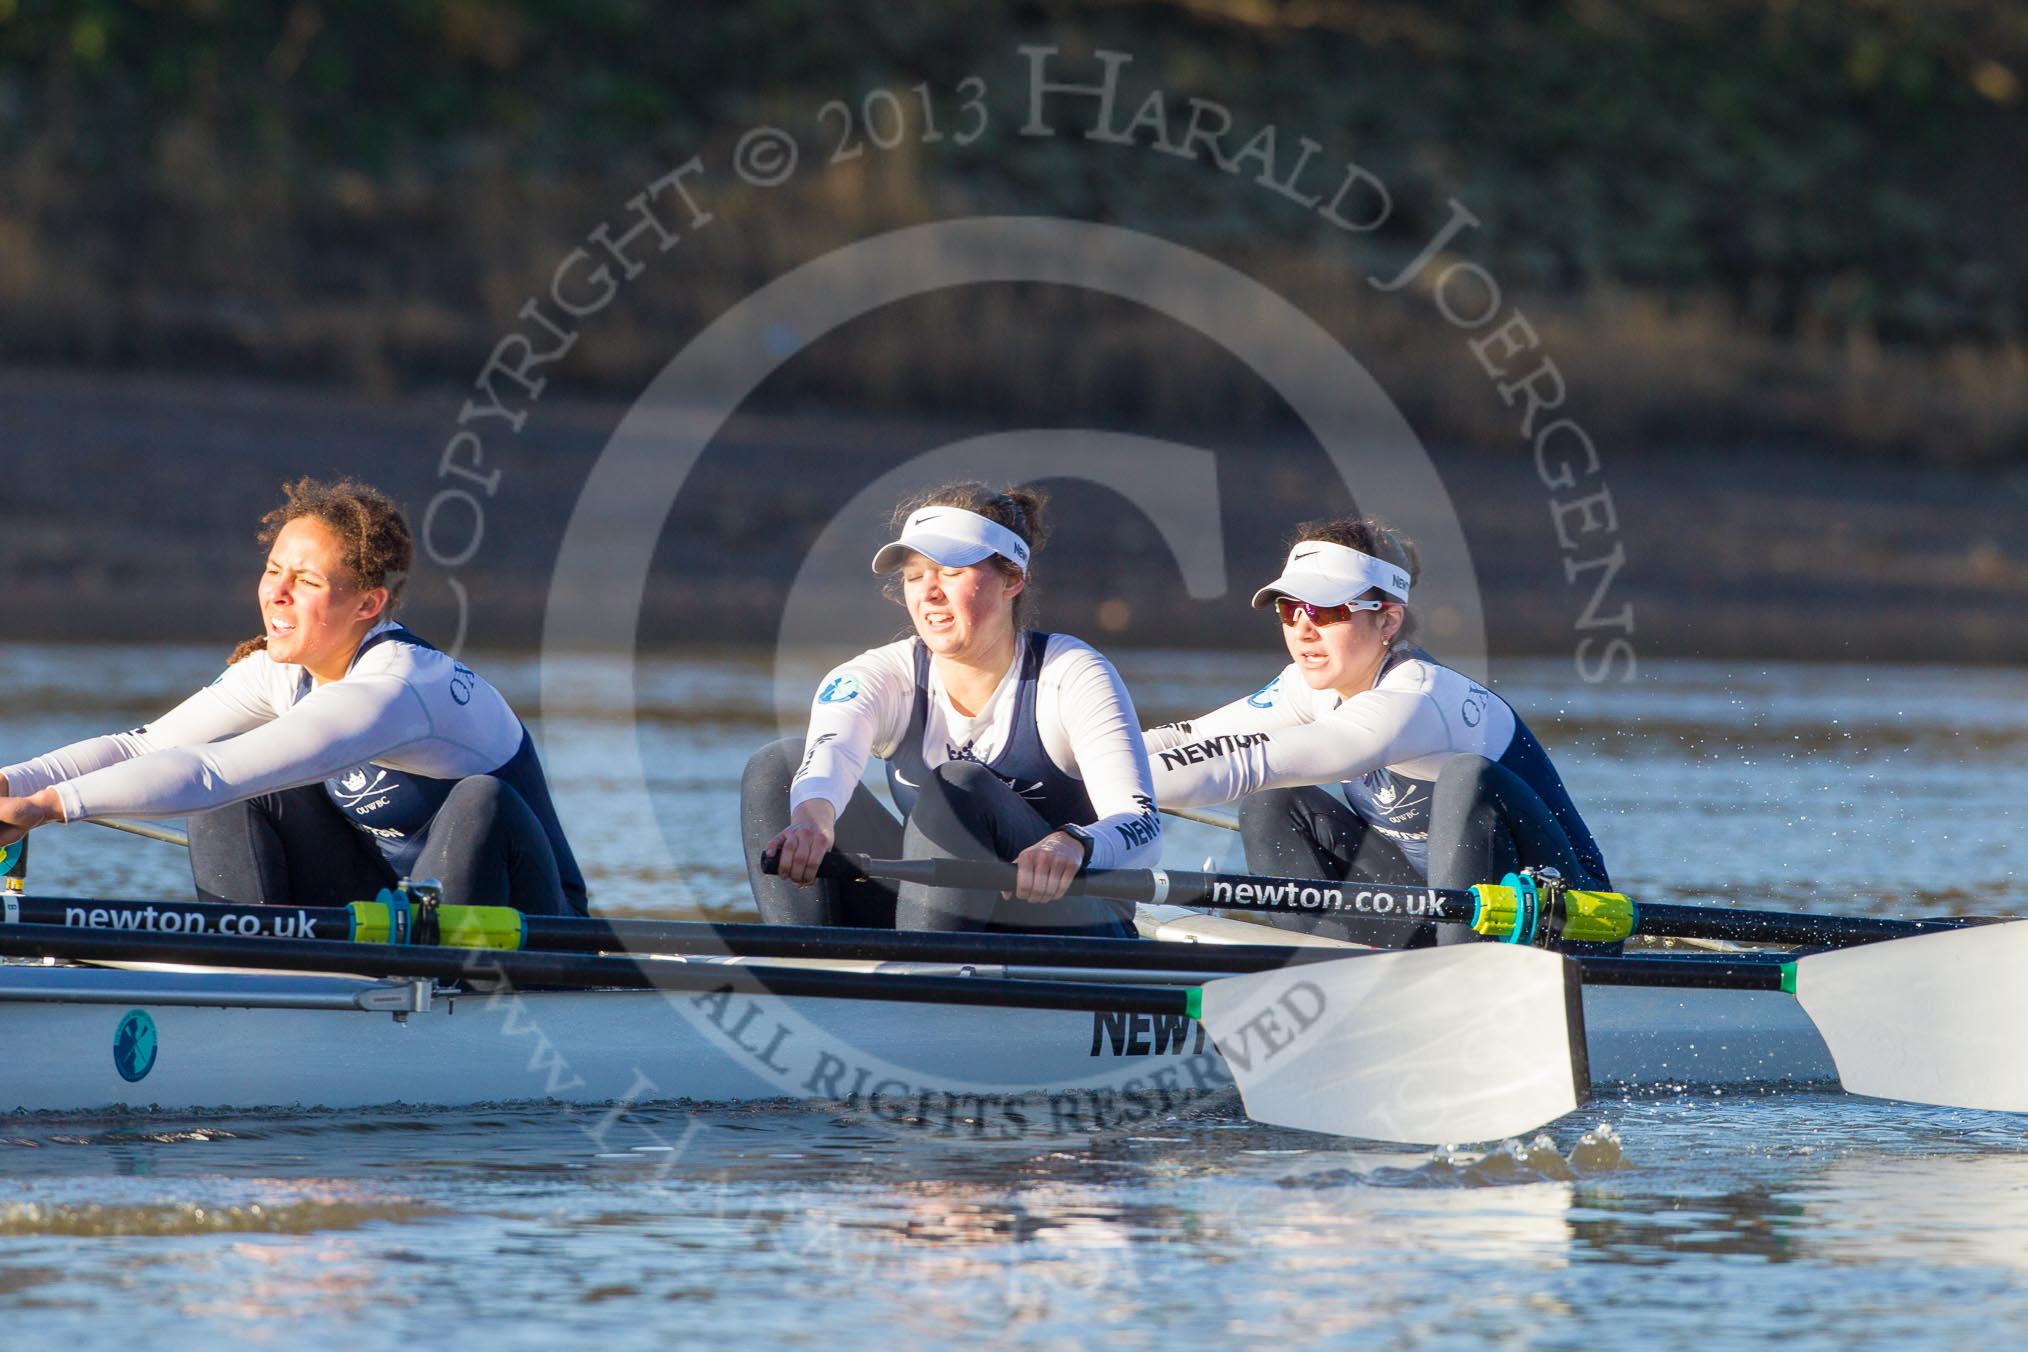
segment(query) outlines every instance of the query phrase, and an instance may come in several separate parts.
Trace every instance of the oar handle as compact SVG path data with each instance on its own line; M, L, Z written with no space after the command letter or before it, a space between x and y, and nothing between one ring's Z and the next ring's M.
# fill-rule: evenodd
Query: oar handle
M1071 890L1076 895L1151 904L1199 905L1309 913L1333 909L1303 898L1341 891L1333 885L1294 879L1244 878L1237 888L1225 876L1185 871L1141 870L1080 871ZM1011 892L1016 886L1017 866L1003 861L943 858L911 860L878 859L855 852L829 851L818 867L818 877L838 880L877 879L940 888ZM1472 894L1460 891L1464 906L1456 911L1445 911L1443 891L1417 887L1416 917L1470 923ZM778 858L770 854L762 857L762 872L778 873Z
M878 859L855 852L830 850L817 869L819 878L850 880L871 878L941 888L1012 891L1017 879L1016 865L1001 861L940 858L915 860ZM1153 904L1246 906L1252 896L1231 900L1219 894L1220 875L1152 870L1100 870L1080 872L1072 889L1073 894ZM1323 885L1296 880L1246 879L1247 883L1288 884L1293 899L1304 888L1315 889ZM778 856L766 853L760 861L763 873L778 874ZM1291 900L1286 906L1264 905L1260 909L1314 910Z
M1016 877L1016 866L1000 861L978 861L954 859L884 860L854 852L829 850L818 865L817 877L847 882L871 878L941 888L1013 891ZM1107 885L1104 874L1080 874L1076 890L1083 895L1108 896L1123 900L1146 901L1145 888L1138 891L1096 890ZM768 876L779 876L779 854L770 851L761 856L761 871Z

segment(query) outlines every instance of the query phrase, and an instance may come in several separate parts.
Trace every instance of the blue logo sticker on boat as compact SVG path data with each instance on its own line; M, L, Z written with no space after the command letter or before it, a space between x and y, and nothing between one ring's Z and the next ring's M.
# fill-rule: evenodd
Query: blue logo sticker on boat
M131 1010L123 1017L115 1034L113 1052L115 1066L122 1078L130 1083L138 1082L147 1076L155 1063L158 1049L157 1030L152 1017L144 1010Z
M18 858L25 848L25 839L0 848L0 876L12 872Z
M819 703L830 704L847 702L858 697L861 691L858 681L853 676L841 676L833 679L824 686L818 697Z

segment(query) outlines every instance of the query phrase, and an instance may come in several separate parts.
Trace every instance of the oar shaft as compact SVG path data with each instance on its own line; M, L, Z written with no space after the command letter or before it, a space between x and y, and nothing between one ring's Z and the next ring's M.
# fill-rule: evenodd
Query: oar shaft
M1165 870L1099 870L1078 875L1072 894L1143 903L1209 907L1319 916L1354 915L1372 923L1377 932L1405 942L1427 921L1471 924L1477 902L1469 890L1395 886ZM1016 866L1004 862L955 859L881 860L834 850L819 867L821 876L840 878L872 877L929 886L1010 892L1015 888Z
M0 955L67 959L145 961L455 981L504 981L515 988L627 988L706 993L728 990L777 996L885 1000L926 1003L1186 1016L1190 992L1180 989L983 978L869 974L790 968L761 968L549 953L505 953L488 950L440 949L313 940L276 940L259 943L214 936L151 936L144 942L129 934L41 925L0 925Z
M1695 955L1662 955L1650 956L1588 955L1578 959L1585 985L1772 991L1782 990L1785 961L1779 955L1726 957Z
M1168 972L1180 965L1175 946L1132 939L1067 938L1054 936L859 930L818 927L539 916L526 916L522 951L595 954L629 952L654 954L1104 967ZM354 931L349 909L42 897L22 897L16 903L19 922L110 932L142 945L168 935L257 939L265 943L295 938L345 942ZM1192 970L1240 973L1343 957L1343 950L1263 945L1191 945L1187 964ZM458 907L444 908L454 918Z
M155 841L185 848L189 845L188 836L184 833L146 823L116 818L89 818L92 824Z
M71 904L59 899L23 898L23 924L0 924L0 954L94 960L189 962L215 966L360 973L450 981L473 976L504 978L516 986L661 987L674 990L714 990L742 983L780 995L850 996L862 975L813 972L792 979L771 968L761 978L740 967L636 960L561 949L520 952L354 943L341 940L233 937L214 933L168 933L35 922L34 917ZM1182 945L1041 936L875 932L861 935L824 928L610 921L620 931L648 928L657 936L654 952L760 957L1110 967L1135 971L1239 974L1343 959L1345 950L1265 945ZM1070 991L1092 992L1090 981L1073 982L876 974L880 979L906 983L891 998L1009 1007L1092 1008L1112 1012L1180 1014L1182 993L1137 991L1073 1000ZM1578 960L1585 984L1781 991L1785 961L1779 956L1586 956ZM611 931L607 922L531 916L531 939L544 927L571 945ZM231 913L298 908L214 907L211 914ZM161 903L99 903L165 909Z
M1235 832L1240 828L1236 817L1197 809L1165 806L1160 810L1165 814L1180 819Z
M1181 871L1121 871L1081 874L1075 894L1145 903L1312 915L1352 914L1378 926L1370 932L1383 939L1392 931L1403 942L1427 921L1472 925L1476 903L1470 890L1350 885L1322 881ZM1988 921L1956 918L1901 920L1649 903L1639 906L1638 933L1794 946L1845 946L1955 929ZM876 876L931 885L1007 891L1012 889L1013 866L986 861L875 861L835 851L823 867L827 876ZM646 931L547 930L539 943L532 930L526 947L593 952L660 941ZM117 818L94 818L93 824L187 849L188 836L174 830ZM315 937L343 939L351 929L341 908L316 921ZM1237 822L1220 814L1168 807L1171 816L1234 830ZM874 862L898 868L932 864L931 872L865 874L862 866ZM266 913L242 933L267 933L274 916ZM10 877L24 873L25 840L8 873ZM942 958L910 953L894 955L934 961ZM99 905L147 905L151 903L87 903Z
M1477 899L1472 890L1164 870L1103 870L1081 874L1070 889L1076 894L1139 902L1319 916L1357 916L1380 938L1396 934L1403 940L1428 921L1472 925L1477 918ZM1981 922L1955 918L1911 920L1834 916L1655 903L1637 905L1635 933L1768 944L1825 947L1866 943L1958 928ZM937 887L1009 891L1014 887L1015 866L1002 862L952 859L880 860L834 850L820 870L831 877L876 877Z
M1960 928L1974 922L1956 918L1913 920L1834 916L1653 903L1644 903L1639 906L1639 932L1687 938L1719 939L1748 943L1824 946L1864 943Z
M1136 939L1080 938L994 933L842 930L838 928L625 920L589 921L547 917L528 917L528 948L576 951L617 951L789 958L1110 967L1165 972L1184 965L1193 970L1240 973L1344 957L1343 948L1297 948L1271 943L1243 945L1192 944L1185 959L1176 953L1180 945L1151 943Z
M10 909L22 923L129 934L146 943L161 935L221 936L249 938L309 938L344 941L354 933L351 913L344 907L307 907L197 902L23 896Z
M443 935L454 942L489 942L500 951L520 951L558 954L647 953L678 955L1092 967L1164 972L1186 965L1193 970L1241 973L1337 958L1341 950L1275 944L1195 945L1185 965L1171 946L1131 940L1024 935L861 930L815 927L539 916L520 917L497 941L475 939L481 928L462 925L460 916L485 914L465 908L443 907ZM167 937L259 940L262 945L305 939L344 944L356 931L353 909L16 896L7 913L21 923L103 932L125 946L124 957ZM1642 914L1660 913L1663 931L1758 942L1825 945L1869 942L1962 927L1962 920L1898 921L1741 911L1712 914L1699 909L1656 906ZM1712 959L1672 954L1668 970L1655 966L1661 958L1585 959L1586 979L1605 984L1717 984L1725 969ZM1011 868L958 861L864 861L884 872L888 862L937 877L954 871L970 885L991 885L1001 879L996 871L979 883L972 870ZM1665 971L1707 976L1697 981L1643 975ZM1742 969L1762 972L1779 967L1746 959ZM1741 989L1768 988L1759 976Z

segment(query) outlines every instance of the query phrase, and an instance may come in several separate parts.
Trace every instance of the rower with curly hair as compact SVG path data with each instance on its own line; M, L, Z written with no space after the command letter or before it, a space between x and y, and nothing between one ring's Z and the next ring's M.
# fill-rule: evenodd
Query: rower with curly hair
M265 631L237 648L220 678L147 726L74 744L0 770L0 845L44 824L107 817L187 817L196 891L206 901L329 905L369 897L403 877L435 877L455 904L512 906L536 914L585 914L585 883L563 832L531 737L502 696L479 675L391 619L413 557L412 534L389 496L358 481L303 478L284 486L285 501L263 518L259 540L268 550L257 593Z

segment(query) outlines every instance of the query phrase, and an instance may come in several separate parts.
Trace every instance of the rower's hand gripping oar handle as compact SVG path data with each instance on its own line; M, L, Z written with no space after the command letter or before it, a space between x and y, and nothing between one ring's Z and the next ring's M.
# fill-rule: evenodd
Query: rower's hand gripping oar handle
M1015 873L1013 865L990 861L936 860L875 860L866 855L833 849L825 854L817 869L818 878L855 882L873 878L932 886L1011 890ZM779 851L767 851L760 857L761 872L769 876L779 876ZM1006 886L1002 888L1000 871L1004 871Z
M954 859L896 860L875 859L862 854L834 849L826 854L818 866L817 877L846 881L872 879L941 888L1007 892L1016 890L1017 866L1003 861ZM1075 894L1136 902L1160 902L1166 891L1156 880L1165 876L1144 871L1104 871L1079 873L1072 889ZM763 874L778 875L779 855L764 853L761 863Z

